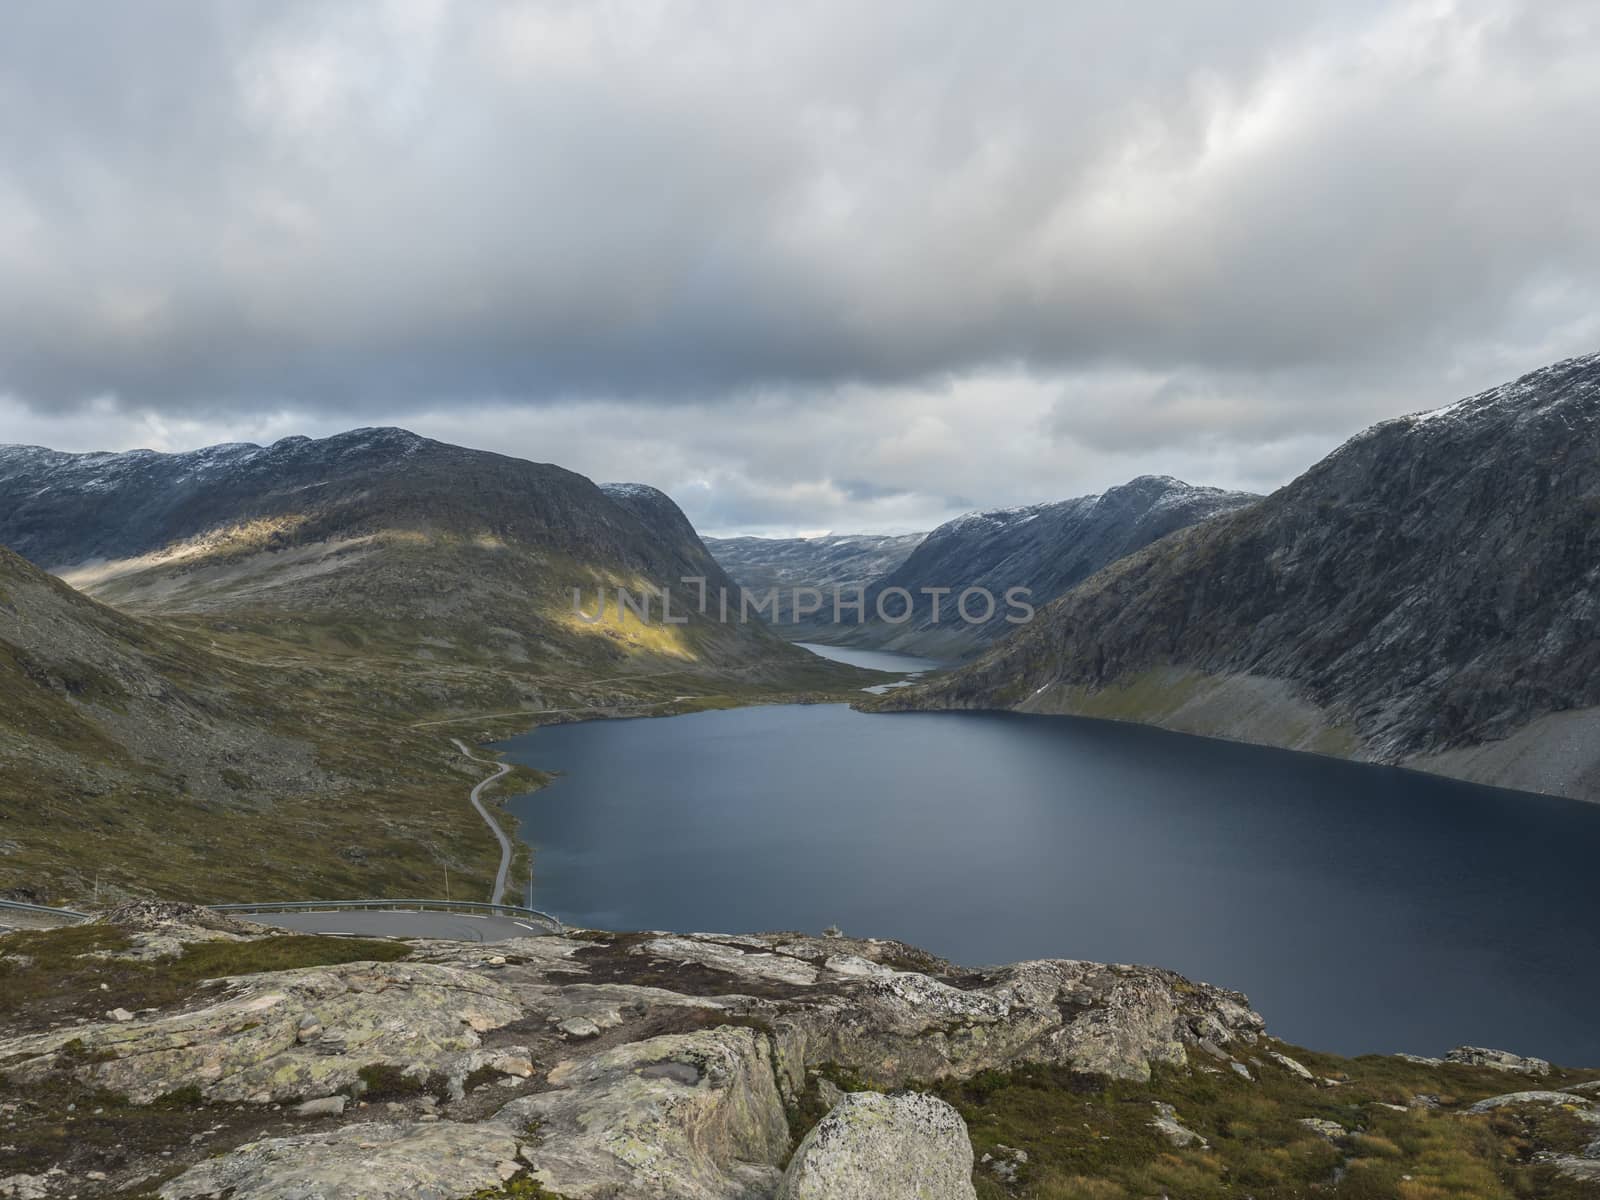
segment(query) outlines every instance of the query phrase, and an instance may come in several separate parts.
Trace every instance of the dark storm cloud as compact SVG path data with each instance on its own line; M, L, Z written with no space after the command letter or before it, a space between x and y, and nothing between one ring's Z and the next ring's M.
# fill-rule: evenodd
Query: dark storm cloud
M653 456L725 522L773 523L863 505L899 521L910 498L974 494L985 504L1070 494L1104 471L1186 464L1238 484L1281 477L1293 458L1375 417L1438 403L1597 340L1600 29L1589 3L1028 3L740 4L165 2L113 5L69 0L0 9L0 390L19 429L116 428L125 439L390 420L465 431L485 406L547 411L527 423L532 452L617 476L649 411L672 410ZM851 450L777 452L804 425L804 439L855 437ZM956 446L993 467L946 483ZM576 402L607 405L603 432L565 416ZM987 426L1021 421L1030 439L1013 446Z

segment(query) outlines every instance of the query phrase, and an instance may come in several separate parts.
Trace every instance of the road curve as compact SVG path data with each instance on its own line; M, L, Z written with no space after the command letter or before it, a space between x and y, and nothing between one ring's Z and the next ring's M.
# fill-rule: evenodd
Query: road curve
M506 775L513 768L510 763L497 763L476 757L460 739L450 739L463 755L472 761L497 767L495 772L477 784L470 793L470 802L494 834L500 845L502 855L489 902L498 905L507 885L513 850L511 840L482 803L480 798L485 789Z

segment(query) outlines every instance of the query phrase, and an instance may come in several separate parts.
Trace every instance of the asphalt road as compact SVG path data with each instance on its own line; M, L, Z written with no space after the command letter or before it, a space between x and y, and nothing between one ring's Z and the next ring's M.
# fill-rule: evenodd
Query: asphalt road
M246 913L235 914L245 920L308 933L493 942L532 936L547 936L550 931L533 923L496 915L481 916L441 911L335 910L326 912Z
M508 773L512 768L511 763L495 763L474 756L466 745L458 739L451 739L457 748L471 761L496 766L495 772L476 785L470 793L470 802L485 822L491 828L501 847L501 857L493 889L489 898L490 904L499 904L507 884L513 849L511 841L499 824L481 803L480 796L484 790Z

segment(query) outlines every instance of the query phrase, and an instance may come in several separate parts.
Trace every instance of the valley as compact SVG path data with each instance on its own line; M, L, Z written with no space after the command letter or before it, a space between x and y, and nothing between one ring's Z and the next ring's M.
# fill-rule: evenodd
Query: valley
M530 721L851 694L882 677L822 661L756 626L726 626L700 619L672 628L576 619L572 587L675 585L680 574L720 575L674 504L646 488L615 499L577 475L388 431L361 431L320 443L296 438L269 448L229 446L187 455L61 455L32 448L0 448L0 544L16 542L84 591L75 591L16 555L0 551L0 665L9 671L0 728L1 895L59 904L140 894L218 901L442 893L447 871L460 889L487 899L495 874L495 844L462 796L471 771L449 739L525 728ZM539 784L539 774L518 770L498 795Z
M0 1200L1600 1200L1600 219L1600 7L1582 0L1385 0L1372 4L743 4L717 0L34 1L0 7Z
M1562 363L1439 412L1376 426L1264 499L1147 476L1098 496L968 516L923 536L709 541L665 494L382 429L177 455L78 455L0 447L0 534L34 558L0 550L0 891L106 915L70 928L0 937L14 1036L1 1037L0 1106L22 1138L0 1146L0 1165L49 1197L47 1163L94 1171L125 1199L293 1195L286 1160L323 1182L350 1178L349 1139L373 1137L369 1106L382 1105L395 1200L417 1187L473 1198L653 1194L603 1130L635 1127L685 1195L724 1200L733 1178L769 1197L811 1168L816 1131L860 1103L938 1113L951 1195L1125 1200L1161 1187L1220 1200L1246 1179L1257 1195L1582 1197L1594 1179L1592 1073L1549 1064L1600 1061L1589 1012L1599 911L1581 881L1600 846L1592 740L1598 370L1597 357ZM580 615L572 594L676 588L740 586L1039 587L1050 597L1028 624L741 622L676 604L685 621ZM520 895L568 928L441 914L262 915L262 925L181 902ZM628 1099L649 1078L649 1104L716 1106L700 1072L713 1059L762 1090L734 1156L683 1147ZM283 1040L231 1013L328 988ZM64 1031L41 996L81 1005L92 978L125 1002L98 1019L93 1003ZM615 930L724 928L733 912L740 926L809 933L642 935ZM53 1132L92 1100L87 1142ZM203 1006L190 975L235 972ZM145 1052L177 1035L200 1059ZM325 1022L383 1034L321 1041ZM190 1150L203 1113L218 1153ZM608 1114L593 1145L579 1112ZM1107 1132L1063 1137L1062 1120Z

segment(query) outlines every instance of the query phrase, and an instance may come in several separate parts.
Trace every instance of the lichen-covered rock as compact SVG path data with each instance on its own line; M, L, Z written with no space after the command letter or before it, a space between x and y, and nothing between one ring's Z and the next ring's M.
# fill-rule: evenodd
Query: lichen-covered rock
M219 1158L203 1161L162 1186L157 1194L164 1200L348 1200L448 1200L498 1186L518 1174L519 1139L513 1131L495 1122L472 1125L444 1121L352 1124L330 1130L248 1143Z
M1490 1097L1474 1103L1467 1111L1476 1114L1486 1113L1501 1108L1532 1104L1553 1105L1569 1107L1583 1111L1593 1111L1591 1102L1570 1092L1545 1090L1530 1090ZM1600 1115L1595 1119L1600 1120Z
M51 1180L48 1176L17 1173L0 1179L0 1198L7 1200L47 1200L51 1191Z
M1289 1072L1307 1082L1315 1082L1315 1077L1305 1066L1294 1059L1277 1051L1269 1051L1268 1056L1275 1062Z
M572 1200L603 1197L646 1197L676 1200L736 1200L772 1194L790 1139L771 1063L771 1043L765 1035L749 1028L725 1026L693 1033L654 1037L555 1065L548 1077L552 1090L511 1102L494 1119L508 1128L536 1130L523 1154L534 1179L548 1189Z
M1503 1050L1469 1046L1460 1046L1448 1052L1444 1061L1459 1064L1482 1067L1511 1072L1535 1075L1548 1075L1552 1065L1544 1059L1522 1056Z
M804 1137L783 1177L777 1200L976 1200L972 1181L973 1153L964 1122L954 1108L937 1098L917 1093L886 1095L872 1091L848 1094Z
M1343 1126L1327 1118L1308 1117L1298 1119L1297 1123L1331 1142L1339 1143L1347 1139L1350 1135L1349 1131Z
M728 943L730 939L715 938L711 935L657 937L633 947L630 954L697 963L752 978L804 986L816 983L818 974L816 968L796 957L774 954L753 937L743 939L748 949Z
M964 980L961 987L920 972L905 972L843 956L828 961L831 998L775 1020L785 1066L845 1063L887 1087L1037 1062L1126 1079L1147 1080L1153 1063L1184 1065L1188 1048L1201 1043L1254 1042L1265 1026L1241 994L1189 981L1161 969L1060 960L1028 961Z
M115 926L128 934L129 943L126 948L104 953L111 957L140 961L157 961L178 956L188 944L215 941L243 941L278 931L243 919L216 912L196 904L157 900L137 900L120 904L99 916L96 923Z
M219 981L226 994L215 1003L189 1012L86 1025L0 1040L0 1054L10 1077L27 1083L66 1069L83 1082L127 1095L134 1103L148 1103L166 1094L194 1085L209 1100L264 1102L316 1098L352 1087L363 1067L379 1064L426 1072L479 1045L479 1034L518 1019L524 1011L509 989L494 980L450 966L402 962L360 963L268 973ZM299 1039L308 1013L323 1027L314 1042Z
M1178 1117L1176 1110L1172 1105L1157 1101L1152 1101L1156 1116L1149 1124L1164 1136L1172 1144L1179 1147L1197 1145L1203 1149L1209 1145L1204 1137L1182 1124Z

